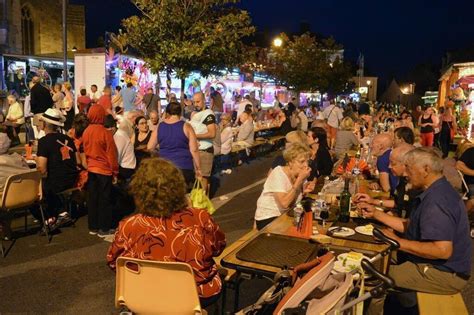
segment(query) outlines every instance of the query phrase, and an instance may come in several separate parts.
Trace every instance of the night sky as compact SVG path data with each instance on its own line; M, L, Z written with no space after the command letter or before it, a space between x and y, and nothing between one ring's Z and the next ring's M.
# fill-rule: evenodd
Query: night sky
M355 60L361 51L365 57L365 65L371 74L387 79L393 75L402 76L415 65L422 62L441 63L441 59L447 50L460 49L474 44L474 1L460 0L454 2L442 0L400 0L336 1L308 0L304 1L264 0L245 0L239 5L250 12L254 24L260 31L265 29L275 34L282 32L297 32L302 21L310 23L312 31L327 36L331 35L340 43L344 45L347 58ZM86 4L87 47L96 47L97 38L107 30L116 32L122 19L137 12L129 0L70 0L71 3Z

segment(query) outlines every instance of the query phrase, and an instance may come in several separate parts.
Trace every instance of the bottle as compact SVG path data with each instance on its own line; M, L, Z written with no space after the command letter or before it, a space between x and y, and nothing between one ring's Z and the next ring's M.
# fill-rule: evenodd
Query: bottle
M298 202L295 207L293 211L294 211L294 225L297 226L299 225L301 217L304 211L302 204L299 202Z
M349 222L350 216L350 212L349 214L350 209L351 199L351 195L349 191L349 183L350 179L346 177L345 182L344 189L341 194L340 197L340 211L338 221L344 223L345 223Z

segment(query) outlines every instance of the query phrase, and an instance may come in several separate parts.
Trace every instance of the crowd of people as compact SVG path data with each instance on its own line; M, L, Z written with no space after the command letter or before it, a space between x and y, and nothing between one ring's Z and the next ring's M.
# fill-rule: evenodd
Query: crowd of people
M255 131L262 127L272 128L286 138L285 150L274 161L256 205L255 226L260 230L291 208L306 194L314 190L318 179L331 175L347 157L347 152L352 149L359 152L357 159L364 159L378 179L371 188L390 192L390 200L374 199L365 194L356 194L353 199L362 215L381 222L393 229L383 232L400 242L399 264L390 269L390 273L399 287L435 293L459 292L466 284L470 274L471 258L471 244L467 211L474 210L474 146L464 150L452 167L464 174L468 190L468 201L464 204L459 193L445 177L450 146L457 127L452 108L440 108L438 114L432 106L410 110L388 104L358 104L333 102L324 108L316 106L300 107L295 97L284 106L277 97L273 107L263 108L253 93L236 99L233 109L226 113L220 92L212 88L208 98L202 91L186 97L181 104L171 93L163 111L160 98L150 89L140 101L130 83L124 89L105 87L100 94L96 85L80 89L80 96L74 97L70 84L55 85L51 92L36 77L32 79L31 92L23 107L13 95L8 97L9 108L3 124L7 133L0 133L0 193L7 176L29 170L21 156L7 153L10 146L19 144L20 126L27 124L28 142L37 139L36 168L43 176L43 196L46 204L44 228L51 231L64 225L71 220L59 195L62 191L76 187L87 191L88 226L90 234L102 237L115 236L106 259L110 267L115 269L115 259L121 255L144 259L182 261L190 263L194 270L202 303L207 306L218 298L222 286L213 257L218 256L226 245L225 236L208 212L190 207L186 196L196 179L200 180L208 192L215 156L220 155L223 173L230 173L233 166L228 158L233 146L244 148L240 158L245 159L255 141ZM129 191L134 200L134 214L123 219L114 212L117 197L115 187ZM372 302L371 311L380 315L383 298ZM9 222L2 220L0 226L4 237L10 237ZM388 209L386 213L374 210L376 205Z

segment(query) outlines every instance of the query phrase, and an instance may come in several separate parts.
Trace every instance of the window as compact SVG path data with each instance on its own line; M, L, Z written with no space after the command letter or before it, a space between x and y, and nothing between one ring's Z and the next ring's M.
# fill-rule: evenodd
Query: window
M21 10L22 36L22 40L23 54L34 54L34 25L33 20L31 16L30 10L28 7L24 6Z

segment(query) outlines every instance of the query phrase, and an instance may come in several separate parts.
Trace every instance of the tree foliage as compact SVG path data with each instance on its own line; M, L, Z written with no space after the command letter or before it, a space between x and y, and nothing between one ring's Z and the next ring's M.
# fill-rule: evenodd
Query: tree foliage
M224 68L229 68L240 64L243 60L245 50L241 40L254 32L248 13L231 6L238 0L131 0L140 11L142 15L130 17L122 21L125 31L124 35L129 45L135 49L155 73L164 70L174 70L179 78L183 79L192 71L198 70L205 76Z
M272 76L281 83L293 88L296 92L307 91L314 91L318 90L322 92L337 93L343 91L351 75L350 66L344 62L339 58L338 53L342 50L342 46L338 44L331 38L318 41L313 36L306 34L289 38L286 34L282 33L280 37L283 43L282 47L273 47L267 51L265 58L262 61L262 53L256 53L258 60L254 63L262 63L267 73Z

